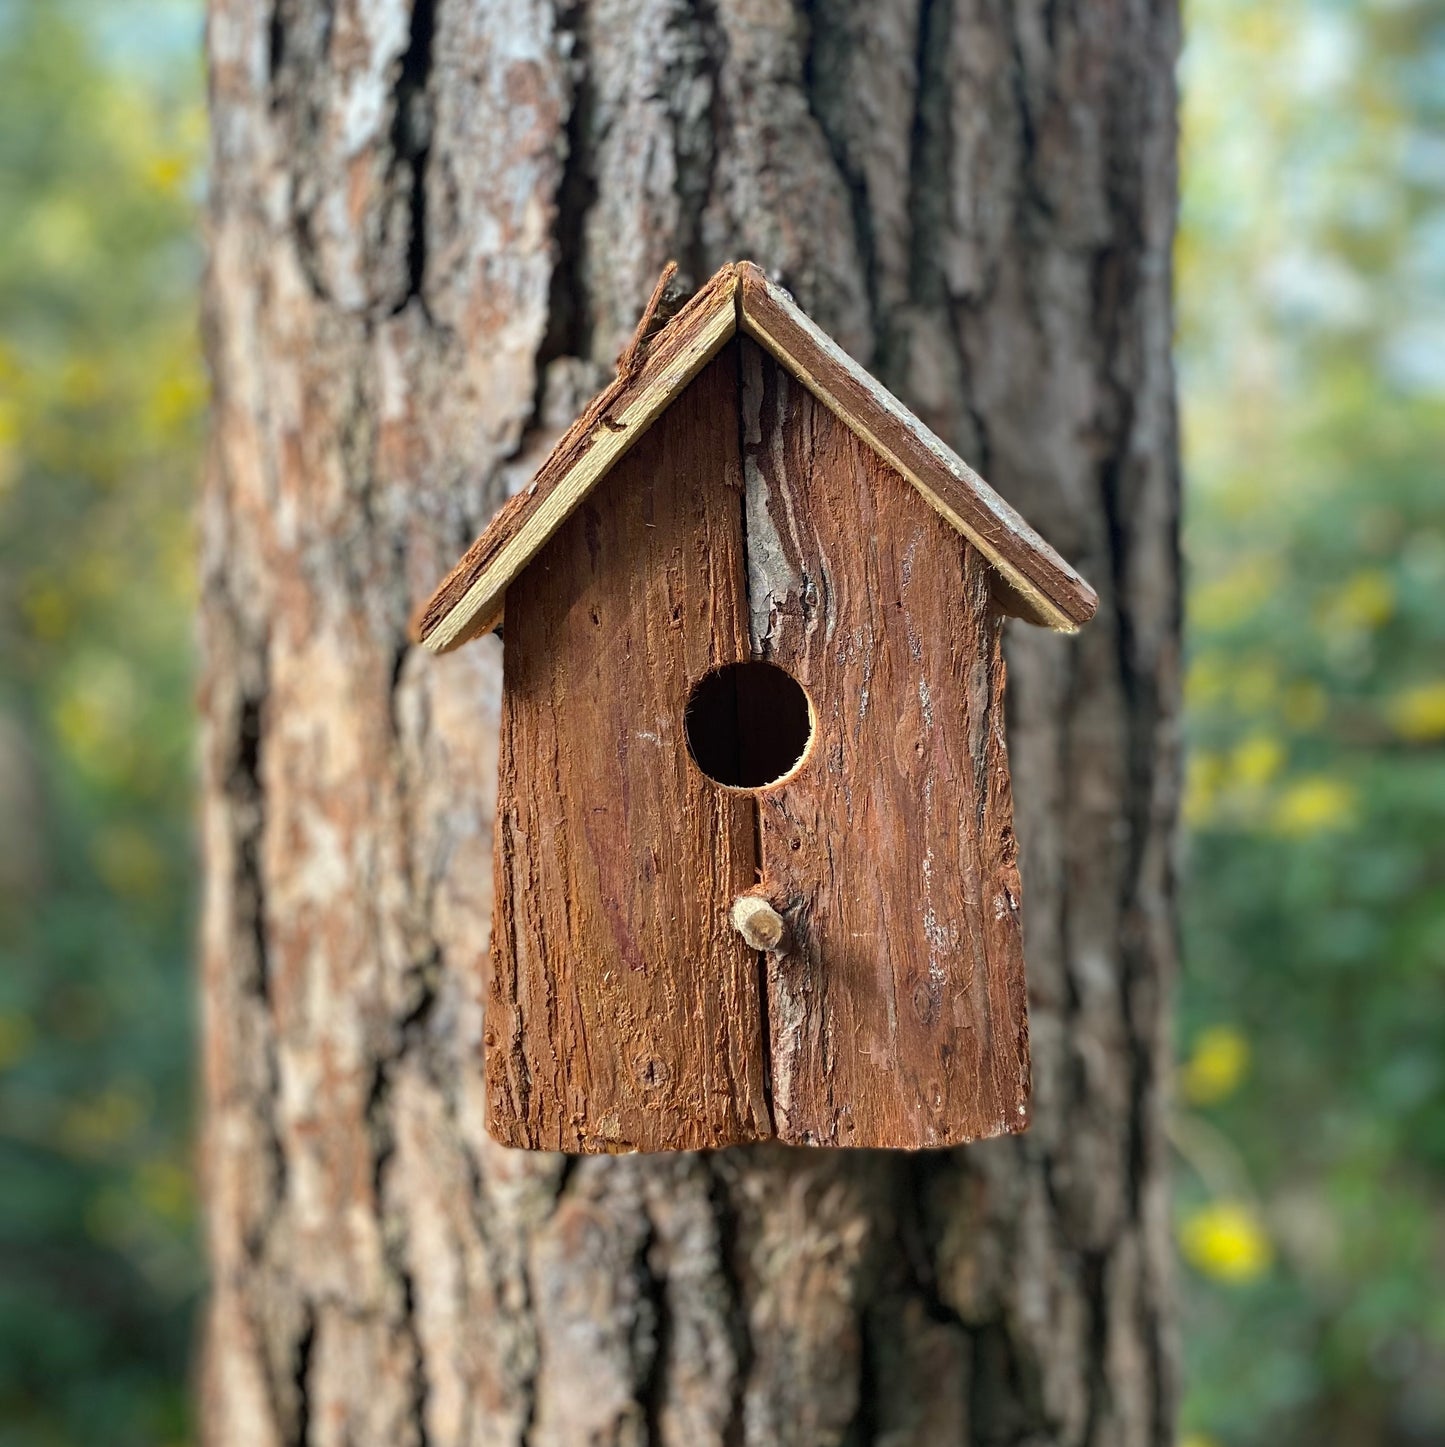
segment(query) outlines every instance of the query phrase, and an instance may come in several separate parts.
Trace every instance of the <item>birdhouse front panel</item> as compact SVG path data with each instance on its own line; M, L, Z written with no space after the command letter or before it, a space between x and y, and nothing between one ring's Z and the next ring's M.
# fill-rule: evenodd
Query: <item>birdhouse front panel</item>
M507 594L496 847L496 907L485 1023L488 1127L503 1143L555 1150L694 1149L769 1136L758 962L728 920L731 902L757 882L757 823L752 797L717 787L688 756L684 713L691 686L718 666L748 658L735 360L731 353L715 358L559 530Z
M791 948L767 956L773 1111L780 1139L812 1144L935 1147L1022 1128L1027 1120L1029 1073L1018 875L1004 734L1001 620L984 559L911 486L757 345L744 337L742 348L750 626L753 652L786 669L806 690L816 713L816 735L805 767L759 797L762 880L790 926Z
M666 273L612 382L556 446L528 489L510 500L425 606L416 633L428 649L450 650L505 619L495 912L484 1024L489 1130L507 1145L573 1151L699 1149L771 1138L802 1145L938 1148L1022 1128L1028 1123L1029 1073L1020 894L1004 727L1003 616L1070 631L1089 619L1097 602L1087 584L959 458L821 332L754 266L726 266L664 327L655 325Z

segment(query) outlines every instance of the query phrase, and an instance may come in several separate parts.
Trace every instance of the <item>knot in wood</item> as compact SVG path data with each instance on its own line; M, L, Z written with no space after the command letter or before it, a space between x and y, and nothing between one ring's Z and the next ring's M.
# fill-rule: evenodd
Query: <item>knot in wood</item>
M785 946L787 930L784 920L766 899L754 894L745 894L736 899L731 910L731 921L751 949L778 953Z

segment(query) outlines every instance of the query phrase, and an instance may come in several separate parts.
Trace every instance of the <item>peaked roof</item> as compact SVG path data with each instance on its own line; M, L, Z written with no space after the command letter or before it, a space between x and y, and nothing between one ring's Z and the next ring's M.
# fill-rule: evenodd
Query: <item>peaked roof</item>
M501 619L506 590L573 510L711 358L739 331L754 339L862 439L906 478L939 513L983 554L1001 577L1010 611L1036 624L1071 633L1092 617L1098 601L1091 587L961 458L842 350L751 262L727 263L655 336L647 337L672 268L663 273L633 340L619 360L618 374L563 435L527 487L508 500L423 607L414 621L414 638L430 651L445 652L494 628Z

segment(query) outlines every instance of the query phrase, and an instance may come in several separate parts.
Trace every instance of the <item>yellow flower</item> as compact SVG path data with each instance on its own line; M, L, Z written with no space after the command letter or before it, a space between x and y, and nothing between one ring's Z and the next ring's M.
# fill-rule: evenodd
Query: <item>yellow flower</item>
M1224 760L1218 755L1205 750L1195 750L1188 756L1185 772L1185 784L1181 809L1184 821L1191 829L1207 825L1213 812L1215 802L1222 788L1227 770Z
M144 178L147 184L167 197L180 194L191 174L191 164L188 156L173 152L157 154L149 159L144 168Z
M18 405L6 397L0 395L0 497L6 493L19 473L20 453L18 444L20 433Z
M1218 1447L1216 1439L1205 1434L1197 1432L1186 1432L1179 1440L1178 1447Z
M1392 580L1380 569L1364 569L1352 575L1326 608L1324 621L1326 627L1358 630L1379 628L1393 615L1395 608L1395 592Z
M198 368L187 367L183 369L172 368L159 378L147 398L146 414L149 421L158 431L168 435L200 414L207 400L207 392L205 378Z
M1445 679L1415 686L1397 693L1389 704L1388 712L1391 724L1400 737L1412 742L1423 743L1445 738Z
M1197 1037L1191 1055L1181 1071L1181 1091L1186 1100L1192 1105L1207 1105L1219 1102L1234 1092L1247 1074L1250 1055L1248 1041L1240 1031L1229 1025L1218 1025L1205 1030Z
M1353 822L1356 804L1356 792L1348 783L1321 775L1310 775L1299 778L1282 790L1274 806L1272 822L1276 831L1287 836L1300 837L1346 828Z
M1256 557L1247 560L1224 575L1194 589L1189 602L1189 612L1192 625L1207 632L1231 627L1243 621L1256 611L1276 592L1278 568L1272 560Z
M1235 779L1247 788L1259 788L1271 781L1279 772L1285 761L1285 751L1278 739L1263 734L1256 734L1242 741L1233 751L1231 762Z
M1257 1279L1269 1268L1272 1258L1271 1244L1255 1213L1247 1206L1239 1202L1217 1201L1193 1211L1185 1219L1180 1230L1180 1243L1186 1259L1203 1274L1231 1284L1242 1284Z
M73 678L54 706L53 722L63 747L78 766L96 778L108 781L124 778L135 764L138 740L135 728L141 695L130 664L115 655L94 655L86 660L86 667Z
M135 1174L135 1190L138 1197L151 1212L173 1223L186 1224L193 1214L194 1194L191 1174L181 1163L161 1157L155 1157L141 1163Z
M1216 652L1202 652L1190 662L1184 684L1185 703L1188 708L1197 710L1216 702L1223 697L1231 677L1231 667L1224 653Z
M196 560L197 544L191 517L188 513L168 521L158 532L158 583L169 591L172 598L193 606L198 592Z

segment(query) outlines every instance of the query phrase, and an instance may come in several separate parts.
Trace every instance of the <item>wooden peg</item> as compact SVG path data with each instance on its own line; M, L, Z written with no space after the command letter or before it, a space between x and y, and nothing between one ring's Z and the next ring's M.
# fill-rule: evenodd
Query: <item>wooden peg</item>
M736 899L731 909L731 921L751 949L770 952L780 952L785 946L787 930L784 920L766 899L754 894L744 894Z

